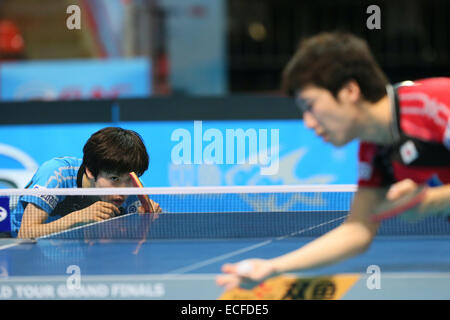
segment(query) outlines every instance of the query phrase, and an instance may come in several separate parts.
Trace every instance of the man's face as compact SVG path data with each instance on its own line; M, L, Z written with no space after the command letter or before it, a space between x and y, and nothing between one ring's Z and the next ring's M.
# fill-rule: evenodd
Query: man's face
M92 179L93 187L98 188L121 188L132 187L132 183L131 178L129 174L107 173L109 172L100 171L96 179ZM101 200L115 204L119 208L123 203L126 200L127 196L121 195L104 195L106 196L101 196ZM89 179L90 178L88 174Z
M342 146L349 142L355 138L355 123L357 108L350 100L347 92L345 92L346 88L341 89L338 94L338 100L333 96L329 90L312 86L307 86L298 93L296 98L303 112L303 119L306 127L314 130L316 134L321 137L326 141L336 146Z

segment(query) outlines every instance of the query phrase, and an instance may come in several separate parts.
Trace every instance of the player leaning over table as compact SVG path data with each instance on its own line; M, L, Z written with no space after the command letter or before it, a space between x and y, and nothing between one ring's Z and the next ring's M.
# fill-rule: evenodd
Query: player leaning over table
M431 78L394 86L390 85L384 74L375 61L365 41L350 34L340 33L323 33L303 41L283 72L283 89L295 98L303 113L304 124L325 140L336 146L342 146L355 139L360 139L358 189L354 197L349 216L343 224L299 249L284 255L267 260L249 259L243 264L225 264L222 268L224 274L217 277L217 283L227 289L234 288L247 279L258 281L281 272L298 271L328 265L364 252L368 248L376 234L379 225L371 219L375 207L383 201L393 200L414 190L435 173L443 185L428 189L424 199L418 206L403 213L402 217L408 220L416 220L428 215L444 215L450 213L450 78ZM442 223L447 223L443 216Z
M92 135L85 144L83 150L83 160L71 157L54 158L44 163L37 171L26 188L95 188L132 187L129 172L135 172L139 177L148 169L149 159L146 148L141 138L136 132L116 127L108 127L100 130ZM120 214L141 211L140 204L136 196L113 195L96 197L88 196L53 196L47 195L42 197L34 196L22 196L16 208L11 215L11 234L20 238L34 238L56 232L62 231L76 225L105 220ZM159 206L153 202L155 210L160 212Z

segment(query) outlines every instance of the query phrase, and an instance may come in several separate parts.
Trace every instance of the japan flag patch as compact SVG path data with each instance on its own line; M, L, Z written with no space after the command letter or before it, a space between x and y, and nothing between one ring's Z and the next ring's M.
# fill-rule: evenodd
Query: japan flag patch
M413 142L409 140L410 141L405 142L400 148L400 154L402 159L405 164L409 164L416 160L418 156L418 152Z

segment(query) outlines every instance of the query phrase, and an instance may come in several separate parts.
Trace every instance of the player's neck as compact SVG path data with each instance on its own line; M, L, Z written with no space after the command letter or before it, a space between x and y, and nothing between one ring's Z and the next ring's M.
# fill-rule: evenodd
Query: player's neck
M361 131L361 136L359 137L362 141L366 141L384 145L388 145L395 142L392 133L391 124L393 120L390 103L388 96L386 96L374 103L367 102L363 102L362 108L363 112L363 117L361 122L362 126Z

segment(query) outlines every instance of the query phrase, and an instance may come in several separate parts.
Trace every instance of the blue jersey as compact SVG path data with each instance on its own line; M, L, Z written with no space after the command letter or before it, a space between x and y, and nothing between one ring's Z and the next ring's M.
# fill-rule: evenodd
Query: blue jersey
M83 209L99 200L99 198L94 196L63 196L51 195L35 196L25 195L20 197L16 207L11 213L11 234L16 237L19 231L24 211L27 204L32 203L39 207L49 215L46 223L54 221L71 212ZM45 162L39 168L31 180L27 187L33 189L60 188L81 188L81 180L84 172L78 172L83 160L71 157L64 157L60 158L55 158ZM129 196L122 206L121 213L132 213L137 212L137 207L141 204L136 196Z

